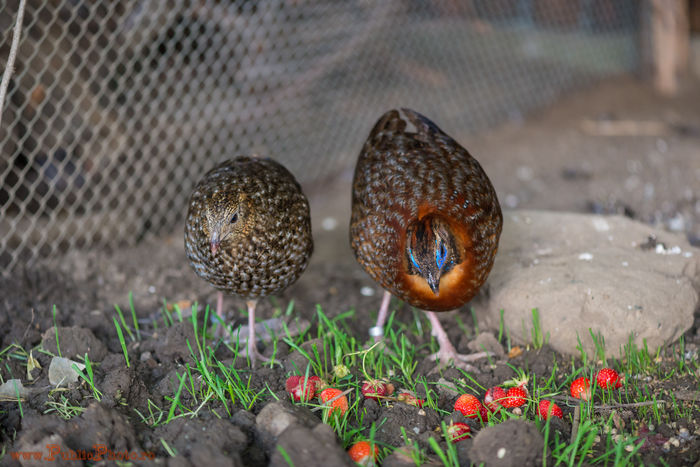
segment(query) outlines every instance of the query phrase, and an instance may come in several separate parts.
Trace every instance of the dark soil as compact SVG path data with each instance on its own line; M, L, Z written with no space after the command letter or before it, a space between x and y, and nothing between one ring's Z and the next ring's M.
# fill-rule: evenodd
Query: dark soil
M193 418L181 418L160 426L152 407L168 408L186 365L196 366L186 342L195 340L190 320L164 328L161 309L165 298L169 303L215 303L215 291L190 271L184 255L181 229L167 237L150 239L141 244L116 251L73 252L50 263L26 269L0 281L0 351L15 343L27 351L40 345L46 351L57 355L56 335L62 356L74 359L87 353L95 365L95 385L103 394L99 403L85 383L66 391L53 391L47 376L51 356L35 349L33 356L41 365L28 381L26 359L2 357L1 381L18 377L32 392L21 403L0 401L0 464L20 465L9 453L37 451L47 454L46 445L92 453L96 444L114 452L128 451L158 458L157 462L181 465L267 465L275 451L257 430L255 417L272 398L269 394L254 403L250 412L240 408L229 416L215 397ZM700 140L691 133L670 131L667 135L607 137L587 134L579 129L582 119L596 119L603 115L633 120L656 120L700 128L700 92L695 85L677 99L663 99L629 78L562 100L558 105L523 124L512 124L479 136L455 135L480 159L506 207L544 208L584 212L618 212L684 232L696 246L700 237ZM337 179L305 188L311 200L316 248L312 262L302 279L279 297L260 301L259 319L269 318L295 300L294 315L316 324L316 304L331 318L352 309L353 317L345 321L350 334L365 342L382 294L355 262L348 246L349 173ZM646 440L641 454L645 465L692 465L700 460L699 375L644 380L636 386L664 401L674 400L682 409L656 423L633 406L602 413L613 417L620 433L637 435ZM401 404L381 404L365 399L363 428L377 422L376 440L396 447L405 445L402 430L430 453L428 439L432 436L444 443L435 431L442 421L465 421L459 413L444 417L436 411ZM515 376L512 367L527 369L542 379L550 376L556 363L563 381L572 359L546 347L511 358L503 357L493 366L482 360L474 379L487 388ZM297 357L280 341L276 353L284 367L248 369L222 346L215 353L224 364L236 366L256 391L268 388L282 399L288 399L283 387ZM141 340L129 344L131 367L127 369L113 322L115 304L129 311L129 291L141 324ZM511 422L487 430L506 430L524 443L518 458L541 463L543 442L533 424ZM493 459L503 433L488 435L484 433L460 446L460 461ZM465 333L455 322L472 323L466 309L441 315L459 351L466 353L476 332ZM427 358L419 363L414 378L423 374L429 382L456 381L464 376L452 368L439 373ZM700 345L700 309L693 327L684 334L687 358L697 362ZM569 440L574 404L561 403L566 421L554 423L554 434ZM67 421L48 408L64 399L85 410ZM439 391L438 407L450 413L457 395ZM227 298L230 320L242 324L241 314L232 309L244 305L239 299ZM661 353L659 375L670 374L677 362ZM396 320L412 320L411 308L398 305ZM190 391L180 394L184 407L194 405ZM416 345L428 344L428 337L410 336ZM169 449L182 456L175 462L169 459ZM475 434L482 428L477 421L469 420ZM40 461L24 461L22 465L45 465ZM328 218L336 219L338 227L330 229ZM262 353L269 355L273 346L266 345Z

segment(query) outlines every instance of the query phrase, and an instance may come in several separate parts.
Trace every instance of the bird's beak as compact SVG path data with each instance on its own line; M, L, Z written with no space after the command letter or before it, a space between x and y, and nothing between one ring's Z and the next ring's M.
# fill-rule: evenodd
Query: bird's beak
M219 235L216 231L211 234L210 241L210 247L212 255L212 256L216 256L217 253L219 249L220 244Z
M436 296L440 295L439 294L439 288L440 276L438 275L437 277L431 274L429 274L427 278L427 281L431 289L435 295Z

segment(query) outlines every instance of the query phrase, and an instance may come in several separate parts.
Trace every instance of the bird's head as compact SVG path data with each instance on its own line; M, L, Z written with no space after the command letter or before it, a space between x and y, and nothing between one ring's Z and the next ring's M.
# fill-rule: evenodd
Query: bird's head
M439 296L440 278L460 262L456 239L449 225L441 216L434 214L429 214L411 223L407 230L406 253L406 259L408 266L408 273L419 275L427 282L434 294Z
M210 249L212 256L216 256L222 246L238 237L245 235L249 230L253 215L246 196L242 194L223 191L217 191L206 200L206 213L205 232L208 236Z

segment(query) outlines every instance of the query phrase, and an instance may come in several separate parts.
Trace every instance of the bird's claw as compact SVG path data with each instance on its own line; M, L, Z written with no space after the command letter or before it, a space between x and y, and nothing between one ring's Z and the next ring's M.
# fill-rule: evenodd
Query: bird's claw
M269 358L264 356L258 351L256 347L247 347L247 353L246 353L248 360L249 358L251 368L255 368L256 362L260 362L262 364L278 365L283 366L282 363L277 360Z

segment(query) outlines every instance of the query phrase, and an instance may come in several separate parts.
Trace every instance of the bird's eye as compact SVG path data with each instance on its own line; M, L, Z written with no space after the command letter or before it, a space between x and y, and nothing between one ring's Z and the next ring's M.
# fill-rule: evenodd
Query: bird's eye
M233 214L230 220L231 225L232 224L235 224L238 220L238 214L237 212Z

